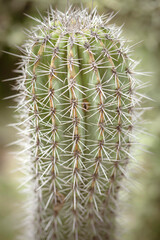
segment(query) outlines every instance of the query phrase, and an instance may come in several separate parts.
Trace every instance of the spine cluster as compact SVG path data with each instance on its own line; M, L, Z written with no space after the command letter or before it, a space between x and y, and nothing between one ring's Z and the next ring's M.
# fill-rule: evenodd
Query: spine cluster
M121 35L121 28L108 24L112 16L99 16L95 10L90 14L85 10L75 10L69 9L65 14L51 9L46 18L34 20L39 24L28 32L29 37L23 47L22 61L19 66L19 71L23 75L17 79L17 87L20 92L18 102L18 108L21 114L21 121L17 125L23 138L22 142L23 148L21 156L24 171L27 177L26 185L28 214L24 223L26 232L21 239L46 240L80 239L93 240L116 240L115 234L118 192L123 185L121 180L127 176L126 169L128 162L133 159L130 152L130 148L135 141L134 132L136 121L140 121L139 106L144 95L138 93L138 89L141 84L140 80L135 77L141 73L134 71L138 63L131 58L131 49Z

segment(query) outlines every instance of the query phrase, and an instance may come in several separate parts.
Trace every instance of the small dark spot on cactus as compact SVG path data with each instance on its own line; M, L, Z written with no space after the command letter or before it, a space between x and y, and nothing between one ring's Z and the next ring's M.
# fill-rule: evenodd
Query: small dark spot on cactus
M93 219L93 213L91 211L89 214L89 218L92 219Z
M94 191L94 186L90 186L89 189L90 194L93 195Z
M78 104L78 100L76 99L71 99L71 101L70 101L73 108L76 108Z
M73 214L76 218L77 214L77 210L73 208L72 211Z
M32 77L32 82L36 81L37 77L36 73L35 75L34 73Z
M50 75L51 77L55 75L55 69L56 68L52 67L50 69Z
M64 196L64 195L58 192L56 192L56 203L54 207L55 216L56 215L57 215L59 211L60 211L63 206L65 197Z
M117 132L121 132L122 128L121 130L121 124L119 124L116 126Z
M35 117L38 117L39 115L38 109L37 111L35 108L34 113Z
M129 131L132 131L133 129L133 125L129 125L128 128Z
M133 93L133 89L130 87L128 92L129 92L130 95L134 94Z
M69 40L69 44L71 47L72 48L74 44L74 41L72 36L70 36L68 42Z
M93 175L93 180L95 181L98 177L98 172L95 172Z
M115 174L113 173L110 178L110 182L114 182L115 178Z
M57 130L58 128L55 124L52 129L52 131L53 135Z
M37 98L36 94L32 94L32 100L33 102L37 100Z
M50 109L51 115L52 116L54 116L56 112L56 108L51 107Z
M95 37L96 40L100 40L100 39L99 35L95 32L91 31L91 35L94 37Z
M104 145L104 140L99 140L98 145L99 143L100 150Z
M104 104L100 103L99 105L99 109L102 114L104 111Z
M41 57L41 55L37 55L36 58L34 65L35 64L36 65L39 61Z
M108 40L112 40L111 36L109 34L105 34L105 38Z
M121 145L118 140L115 145L117 150L120 150L121 146Z
M99 164L102 160L103 159L99 156L98 155L95 159L95 162L99 162Z
M57 146L59 144L55 141L53 141L52 146L53 151Z
M128 68L125 69L126 73L131 75L132 73L132 71Z
M37 34L32 33L34 34L30 36L32 40L33 39L35 42L39 42L40 38L37 36L35 35Z
M74 171L74 175L77 175L75 174L79 173L79 168L77 167L75 167Z
M117 115L121 115L121 111L122 107L120 106L121 107L117 107L116 112L119 114Z
M117 168L119 163L118 161L114 161L114 165L116 169Z
M75 79L71 77L69 80L69 85L71 88L74 87L74 86L76 82L76 80Z
M84 44L84 48L90 52L90 43L89 42L85 42Z
M57 157L51 156L51 160L53 164L57 163L57 159L58 161Z
M39 161L39 156L36 156L34 161L36 162Z
M59 52L59 47L54 47L53 52L55 55Z
M127 146L129 148L130 148L132 144L128 139Z
M40 127L38 126L36 126L36 133L38 133L40 129Z
M99 121L98 125L101 131L104 131L105 123L105 122L100 120L100 123Z
M79 150L75 150L74 152L74 156L77 160L80 156L80 151Z
M122 88L117 88L115 89L116 95L116 96L120 97L121 95L121 91L120 93L121 89Z
M108 50L106 49L108 48L103 48L102 50L102 54L103 53L105 57L106 55L108 59L109 58L111 57Z
M73 66L74 60L72 55L68 57L68 63L71 69L72 64Z
M56 176L55 171L53 166L51 170L52 175L52 179L55 180L56 178Z
M114 75L117 75L117 72L115 68L113 67L111 70Z
M125 176L124 173L121 173L121 176Z
M47 42L50 38L50 36L48 35L44 37L46 38L43 39L43 43L41 44L46 44Z
M49 90L49 96L52 97L54 96L54 90L55 89L51 88Z
M84 100L82 104L83 110L86 111L89 109L89 102L86 100Z
M95 71L97 71L98 67L97 69L97 65L95 61L92 61L91 64L92 69Z
M75 134L74 137L74 142L75 140L77 144L78 142L80 139L80 138L79 134Z
M126 53L123 53L124 58L126 58L127 60L128 57Z
M124 58L128 58L126 53L122 52L119 48L117 51L117 54L118 52L119 56L123 56Z
M119 185L117 186L116 187L117 190L121 188L120 187Z
M122 51L118 49L117 52L120 56L124 54L123 53Z
M78 117L74 117L73 120L73 125L78 126L79 122L79 121Z
M96 85L96 89L98 93L101 93L102 89L102 85L103 84L99 83Z

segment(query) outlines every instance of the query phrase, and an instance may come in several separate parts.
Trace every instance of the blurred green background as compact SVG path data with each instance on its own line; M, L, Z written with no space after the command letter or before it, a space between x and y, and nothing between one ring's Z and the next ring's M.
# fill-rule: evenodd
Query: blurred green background
M121 239L126 240L160 240L160 186L160 121L160 57L160 0L94 0L93 5L98 8L99 13L118 12L113 21L118 25L125 23L123 28L125 37L134 41L131 44L144 40L136 46L134 55L136 59L142 59L139 69L152 73L151 77L145 78L144 81L150 81L151 85L144 91L153 101L148 101L145 105L154 107L151 110L145 112L144 119L148 122L145 126L149 134L141 134L141 143L145 145L146 151L142 151L138 154L137 158L142 168L131 175L137 182L130 187L130 191L127 197L127 204L122 214L124 232ZM16 130L6 126L14 121L13 114L13 109L8 107L14 104L12 99L2 100L2 99L15 93L12 89L15 83L14 81L10 82L4 82L3 79L11 78L17 75L13 71L16 67L16 62L18 62L18 58L3 52L4 51L12 52L18 54L19 52L15 45L21 45L25 38L24 29L34 24L24 13L34 16L38 16L37 8L43 15L48 8L50 4L54 7L64 11L68 0L0 0L0 50L0 67L0 240L15 240L17 232L13 226L16 225L17 214L19 211L18 204L22 198L17 189L19 173L11 173L13 169L18 168L14 153L10 152L15 148L5 148L6 144L16 139ZM92 8L92 1L88 0L76 1L70 1L71 4L81 6L81 3L90 9Z

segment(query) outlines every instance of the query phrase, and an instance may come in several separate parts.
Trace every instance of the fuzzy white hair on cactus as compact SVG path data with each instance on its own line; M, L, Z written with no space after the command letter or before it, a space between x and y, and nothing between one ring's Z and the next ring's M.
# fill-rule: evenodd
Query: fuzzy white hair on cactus
M26 205L27 216L24 220L23 234L21 239L44 240L61 240L65 239L84 240L116 240L115 234L118 196L119 189L122 185L122 179L127 177L127 162L134 160L130 151L136 140L135 130L137 122L141 120L142 111L140 106L144 95L137 91L144 85L139 78L140 73L135 70L138 62L131 58L132 49L121 35L121 27L109 24L114 14L99 16L95 8L90 14L86 9L78 10L70 8L64 13L51 8L47 16L40 19L32 18L38 24L27 32L28 37L21 50L22 54L17 72L21 75L17 77L16 89L20 92L15 96L19 113L18 117L19 121L15 125L22 137L21 143L22 151L18 153L22 166L22 171L26 177L22 183L25 187L25 193L27 194Z

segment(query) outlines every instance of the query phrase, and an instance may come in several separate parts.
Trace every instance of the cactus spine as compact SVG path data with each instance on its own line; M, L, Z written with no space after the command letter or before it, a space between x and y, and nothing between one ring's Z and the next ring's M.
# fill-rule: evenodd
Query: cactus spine
M20 131L24 139L21 144L27 146L22 157L23 167L29 181L26 185L28 192L27 208L29 212L25 222L26 234L22 239L43 240L58 240L69 239L80 240L115 239L115 222L118 192L121 185L121 180L126 174L126 168L130 155L130 148L133 136L133 128L137 120L137 115L132 113L136 110L136 105L141 99L136 99L136 91L139 81L135 79L136 73L134 69L137 64L130 56L130 49L121 35L121 28L107 24L113 16L99 16L95 10L90 14L85 10L76 10L70 9L65 13L51 10L46 18L41 20L35 19L39 24L28 33L29 38L24 45L22 60L18 71L22 73L22 77L17 80L19 92L18 107L21 113L21 123L18 123Z

